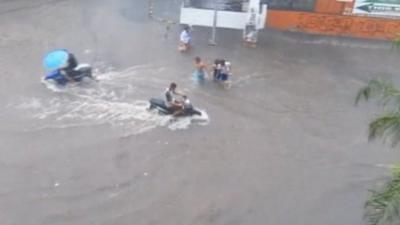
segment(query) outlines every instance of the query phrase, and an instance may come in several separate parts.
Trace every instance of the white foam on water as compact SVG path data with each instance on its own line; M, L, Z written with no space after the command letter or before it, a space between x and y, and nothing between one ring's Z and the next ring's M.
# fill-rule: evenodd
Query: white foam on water
M33 98L28 101L24 101L23 103L16 105L16 108L24 110L25 109L40 109L42 106L42 104L40 100L41 99ZM11 104L8 105L9 109L10 108L14 106Z
M62 86L58 85L55 83L51 81L47 80L46 81L43 77L41 80L41 84L42 83L50 90L54 92L65 92L66 90L66 88Z
M171 119L171 121L169 125L168 126L169 129L174 131L177 130L181 130L186 129L190 126L191 122L191 118L189 117L180 117L182 118Z
M230 82L229 86L235 85L239 85L250 81L256 79L264 79L263 75L257 73L254 73L250 74L245 74L241 76L238 76L236 80L234 81L228 81Z
M201 125L207 125L209 122L209 117L205 110L200 110L201 114L201 116L196 115L189 117L182 117L174 119L172 119L170 124L168 126L169 129L172 130L179 130L188 129L191 124L194 123Z
M202 116L198 116L182 118L172 121L171 117L159 115L157 112L148 111L148 102L141 100L131 100L137 98L137 87L133 86L143 80L152 83L160 82L155 78L149 79L148 75L149 71L163 72L167 69L165 67L155 68L144 66L138 66L119 72L112 71L95 76L100 82L93 81L88 83L68 85L61 87L49 81L42 80L46 87L53 92L48 94L52 97L46 98L33 97L27 98L23 98L20 103L15 104L11 106L17 109L22 110L38 123L26 130L30 131L44 129L61 129L84 126L109 125L123 132L125 136L132 135L148 131L157 127L165 126L172 130L177 130L186 129L193 123L204 125L208 123L208 116L206 112L202 110Z
M375 166L379 168L392 169L394 169L396 166L392 164L376 164Z
M87 126L107 124L122 130L130 134L135 134L140 133L164 124L162 117L156 113L152 113L147 110L148 106L147 101L119 102L115 102L108 100L92 98L93 99L82 98L71 101L67 99L53 97L55 98L47 100L34 98L26 100L22 103L14 107L31 113L28 114L34 119L44 121L44 124L37 126L32 130L52 128L66 128L82 126Z

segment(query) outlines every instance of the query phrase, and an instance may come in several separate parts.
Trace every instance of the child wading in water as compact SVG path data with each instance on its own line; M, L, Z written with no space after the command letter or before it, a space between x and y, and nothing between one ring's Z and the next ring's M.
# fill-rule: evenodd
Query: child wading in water
M216 59L213 66L214 72L213 77L214 81L215 81L223 85L225 89L226 88L230 88L231 86L230 78L232 74L231 63L223 59Z
M196 70L194 71L193 76L196 81L204 81L206 78L207 72L207 68L206 64L202 61L200 57L195 57L194 63L195 61L195 66Z
M191 42L190 27L186 25L183 29L180 35L180 39L178 49L181 52L185 52L189 50L191 46Z

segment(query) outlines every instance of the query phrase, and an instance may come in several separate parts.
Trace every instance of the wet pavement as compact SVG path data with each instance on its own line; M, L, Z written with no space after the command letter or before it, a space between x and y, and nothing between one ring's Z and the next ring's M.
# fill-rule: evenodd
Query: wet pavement
M398 63L399 55L391 50L388 43L285 33L265 29L261 34L257 49L247 49L240 44L241 31L218 30L216 47L206 45L211 29L194 27L194 49L190 54L177 53L178 25L173 25L168 33L163 19L177 21L180 1L166 0L155 1L155 20L148 20L147 0L35 0L0 0L0 124L0 217L2 225L91 224L149 224L181 225L192 224L248 224L301 225L320 224L329 225L362 224L363 205L368 195L368 190L384 180L389 174L388 166L398 160L398 154L380 143L367 143L367 124L378 109L372 105L354 106L354 97L358 89L375 75L395 76L400 67ZM54 48L67 48L74 52L80 61L92 64L100 81L61 89L50 88L41 82L43 54ZM171 81L176 81L207 117L174 121L146 110L148 98L159 95ZM226 57L232 62L234 71L232 87L227 90L211 82L199 85L192 81L193 59L198 54L210 64L215 58Z

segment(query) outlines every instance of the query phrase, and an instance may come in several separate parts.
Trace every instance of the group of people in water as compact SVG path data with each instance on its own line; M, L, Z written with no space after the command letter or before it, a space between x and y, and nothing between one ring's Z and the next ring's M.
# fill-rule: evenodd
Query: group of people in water
M221 84L225 87L228 87L230 78L232 73L231 63L224 59L215 59L210 69L207 64L198 55L194 59L194 63L195 71L193 72L193 76L194 80L201 82L207 79L212 80ZM167 108L174 112L172 116L178 116L182 115L185 109L186 105L190 105L189 101L187 96L177 90L177 84L173 82L169 86L166 90L164 94L164 98L165 104ZM191 43L192 39L190 33L190 27L185 25L180 35L178 50L180 52L185 52L191 50ZM177 100L175 96L183 98L181 100Z
M223 59L216 59L213 64L212 67L212 79L215 81L224 83L228 81L230 77L231 73L231 63ZM211 74L208 72L208 68L205 62L199 57L195 57L194 61L195 69L195 70L193 74L195 80L199 81L203 81L208 78L208 74Z
M191 107L190 103L186 95L181 92L177 90L177 84L173 82L174 83L170 83L169 87L165 90L164 95L165 106L171 111L173 116L180 116L184 114L186 107ZM214 81L221 82L224 84L228 81L231 72L230 63L225 60L221 59L216 59L212 67L212 78ZM202 60L200 57L195 57L194 61L195 65L195 71L193 75L197 81L202 81L208 78L208 68L206 64ZM181 97L182 100L177 100L179 99L175 97Z
M213 73L212 79L221 83L226 84L231 74L231 67L230 63L224 59L216 59L212 66L212 75ZM199 57L195 57L194 61L195 69L193 74L193 78L197 81L203 81L208 78L208 69L206 63ZM185 25L180 33L178 51L183 52L188 52L191 48L191 42L192 40L190 32L190 26Z
M207 64L198 56L194 58L194 64L195 70L193 73L193 78L197 81L204 81L207 79L212 80L219 83L224 85L225 88L228 83L232 71L230 62L224 59L215 59L211 67L207 66ZM190 102L186 95L182 93L177 90L177 84L173 82L169 86L165 91L164 95L164 99L165 107L171 112L173 116L179 116L184 114L186 108L192 107L191 106ZM76 82L76 76L79 76L80 71L76 69L78 65L78 63L74 55L66 50L64 51L68 53L68 59L66 63L63 67L57 69L56 72L63 76L68 81L72 82ZM187 51L191 48L191 43L190 28L186 25L180 35L180 41L178 49L181 53Z

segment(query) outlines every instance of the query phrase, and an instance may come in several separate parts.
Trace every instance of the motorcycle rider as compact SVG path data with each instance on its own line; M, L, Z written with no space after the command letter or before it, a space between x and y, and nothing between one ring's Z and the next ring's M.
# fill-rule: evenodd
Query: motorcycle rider
M181 103L182 105L182 109L180 110L175 111L173 114L174 117L184 116L188 111L193 110L193 107L190 101L187 97L188 96L182 96L183 99Z
M186 96L184 94L177 91L177 84L173 82L172 82L166 90L164 94L165 96L165 103L169 110L170 110L173 112L173 116L177 116L181 114L184 108L184 103L176 100L174 97L174 95L178 95L183 97L184 99Z
M64 67L59 69L59 72L65 76L68 80L73 82L76 81L76 78L79 74L80 73L76 70L74 69L78 66L78 62L76 58L72 53L68 52L68 58L67 65Z

